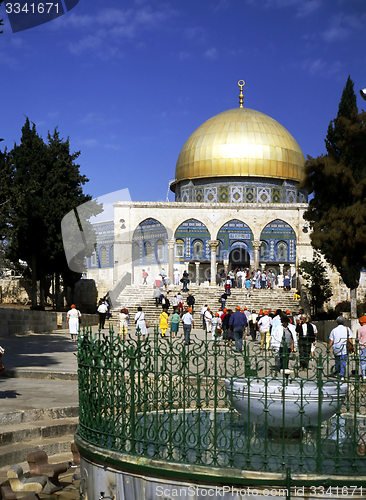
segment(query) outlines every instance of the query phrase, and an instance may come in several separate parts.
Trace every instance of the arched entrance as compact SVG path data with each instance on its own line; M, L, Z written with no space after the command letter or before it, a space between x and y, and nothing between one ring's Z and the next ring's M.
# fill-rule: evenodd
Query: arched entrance
M250 259L248 251L243 247L241 246L237 246L230 252L229 257L229 269L235 269L239 268L241 269L250 267Z

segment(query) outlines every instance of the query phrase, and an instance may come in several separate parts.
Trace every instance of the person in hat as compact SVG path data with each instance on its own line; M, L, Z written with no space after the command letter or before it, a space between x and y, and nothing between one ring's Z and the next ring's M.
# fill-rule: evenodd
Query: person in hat
M247 319L245 314L240 311L240 306L236 306L236 310L231 316L229 320L229 326L233 331L236 348L236 352L242 352L243 342L244 327L248 326L247 325Z
M217 340L217 341L221 340L221 326L222 322L221 321L220 315L217 311L211 321L212 325L212 340Z
M204 317L206 325L206 329L207 333L210 333L212 330L212 317L213 317L209 307L208 306L204 314Z
M270 341L270 330L272 323L272 319L270 318L267 310L265 310L262 317L259 319L258 323L260 334L261 339L260 342L260 349L263 350L263 349L267 350L269 349Z
M69 327L69 331L71 336L71 340L75 342L77 341L77 337L79 329L79 319L81 315L80 311L76 309L76 305L72 304L70 309L67 314L66 321L66 327L70 326Z
M366 317L365 315L358 319L361 326L358 330L357 335L358 336L359 348L360 363L361 367L362 378L365 382L366 378Z

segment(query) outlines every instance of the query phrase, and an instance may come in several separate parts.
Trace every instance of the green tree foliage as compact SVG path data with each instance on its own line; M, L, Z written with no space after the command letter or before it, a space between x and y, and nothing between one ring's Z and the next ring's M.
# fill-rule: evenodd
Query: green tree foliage
M314 317L318 311L330 298L333 295L330 281L328 277L325 264L322 262L319 254L315 253L313 261L303 261L299 266L299 272L305 280L307 288L309 292L312 314Z
M325 141L327 154L314 158L308 157L306 164L306 178L303 185L313 197L305 214L305 219L311 222L312 232L311 236L312 245L323 254L326 260L338 270L347 286L351 289L356 289L359 283L360 270L366 263L366 233L365 229L366 215L366 112L358 112L353 82L349 77L345 86L339 106L337 117L330 123Z
M9 155L11 159L12 171L10 182L11 205L8 226L6 257L13 262L26 261L32 277L32 306L37 307L37 281L41 280L41 291L46 289L47 277L56 273L57 277L62 276L64 284L73 283L80 278L80 273L73 273L68 267L64 253L61 232L61 220L66 214L80 205L90 201L91 197L82 193L82 186L89 180L79 172L80 166L74 162L80 153L70 153L69 140L61 139L56 128L52 135L48 133L48 144L38 135L35 125L30 123L28 117L22 129L22 135L20 145L15 144ZM102 209L94 202L89 211L91 215L97 215ZM41 293L41 307L43 304L43 298Z

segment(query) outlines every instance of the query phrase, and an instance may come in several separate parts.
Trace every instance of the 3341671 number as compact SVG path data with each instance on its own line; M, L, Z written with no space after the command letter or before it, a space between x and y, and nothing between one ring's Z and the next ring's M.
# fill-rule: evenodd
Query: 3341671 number
M59 3L34 3L30 4L26 3L22 4L18 3L6 3L5 5L7 14L38 14L50 14L52 9L53 13L59 13Z

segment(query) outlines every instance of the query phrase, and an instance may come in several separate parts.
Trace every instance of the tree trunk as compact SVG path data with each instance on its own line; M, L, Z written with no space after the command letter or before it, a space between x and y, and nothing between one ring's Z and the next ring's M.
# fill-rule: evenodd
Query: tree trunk
M32 282L32 290L31 294L32 308L36 308L38 304L37 301L37 279L36 266L36 262L37 260L36 255L33 254L31 258L31 262Z
M40 281L40 306L42 310L45 310L45 277L43 276L41 276Z
M61 302L62 298L60 290L60 276L58 272L56 272L55 277L55 287L56 305L56 309L59 310L60 310L62 305Z
M358 327L357 308L357 288L355 288L350 290L350 301L351 315L350 313L351 321L351 330L355 335Z

